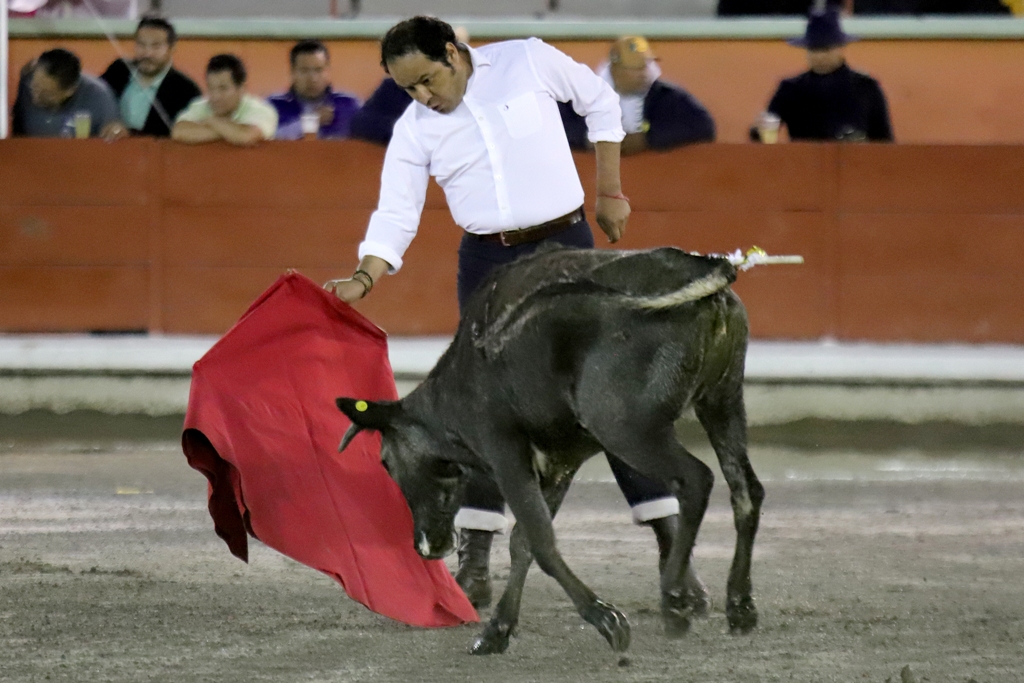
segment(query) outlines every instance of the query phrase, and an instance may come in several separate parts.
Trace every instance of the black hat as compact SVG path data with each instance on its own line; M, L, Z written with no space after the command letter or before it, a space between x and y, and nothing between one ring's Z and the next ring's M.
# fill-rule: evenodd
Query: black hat
M833 9L826 10L812 13L809 17L805 33L802 38L796 38L786 41L791 45L812 50L821 50L843 45L858 39L845 33L841 29L839 13Z

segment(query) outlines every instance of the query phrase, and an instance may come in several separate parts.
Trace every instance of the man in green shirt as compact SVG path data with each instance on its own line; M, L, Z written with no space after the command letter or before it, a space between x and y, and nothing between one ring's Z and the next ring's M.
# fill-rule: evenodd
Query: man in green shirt
M171 133L172 139L183 143L197 144L222 140L234 145L249 146L274 138L278 121L277 111L266 101L248 94L245 89L246 73L244 66L239 58L230 54L221 54L210 58L206 71L207 96L194 101L178 116Z

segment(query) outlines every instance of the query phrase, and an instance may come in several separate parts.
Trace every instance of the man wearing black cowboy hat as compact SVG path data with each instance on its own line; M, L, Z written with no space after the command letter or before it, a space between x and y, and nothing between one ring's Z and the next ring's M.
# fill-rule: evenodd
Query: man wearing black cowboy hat
M854 38L842 32L838 12L831 9L811 14L804 37L788 41L791 45L806 48L810 71L782 81L768 106L767 112L778 117L786 127L791 140L894 141L885 97L877 81L865 74L850 69L845 62L844 46ZM754 140L762 139L756 128L750 133Z

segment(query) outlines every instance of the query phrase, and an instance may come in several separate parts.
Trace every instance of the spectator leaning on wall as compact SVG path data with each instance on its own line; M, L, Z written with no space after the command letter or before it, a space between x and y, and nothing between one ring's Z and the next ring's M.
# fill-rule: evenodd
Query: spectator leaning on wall
M241 59L231 54L219 54L209 60L206 71L207 96L194 101L178 116L171 133L172 138L177 141L194 144L223 140L232 144L246 146L274 138L278 119L277 111L265 101L249 94L245 91L246 71Z
M810 69L805 73L782 81L768 106L767 112L786 126L790 140L894 141L885 97L878 82L869 76L848 68L845 59L845 45L853 39L842 31L838 13L832 9L810 15L804 37L788 41L792 45L805 48ZM764 141L757 127L751 129L751 139Z
M352 95L334 91L330 83L330 59L328 49L322 42L315 40L303 40L295 45L290 51L291 87L287 92L269 97L269 102L276 108L279 117L276 139L302 139L301 116L306 113L316 113L319 117L318 138L344 138L349 136L349 127L353 116L359 107L359 100Z
M101 77L109 85L118 98L122 120L127 128L125 135L129 133L164 137L168 137L175 118L193 100L202 95L200 89L188 76L173 68L172 59L177 37L174 27L165 19L157 17L144 17L136 27L134 59L130 62L123 59L114 60Z
M621 154L630 154L650 149L664 150L691 143L715 141L715 124L707 110L692 96L682 88L660 79L661 71L646 39L639 36L627 36L614 41L609 54L609 61L598 68L597 72L619 95L623 126L626 136L621 145ZM588 149L586 121L575 112L571 103L558 103L570 146L575 149Z
M123 127L119 119L117 103L111 90L102 80L82 73L79 57L67 50L58 48L42 53L34 63L23 69L12 113L12 135L35 137L76 137L76 116L80 127L78 138L101 136L111 139L119 135Z

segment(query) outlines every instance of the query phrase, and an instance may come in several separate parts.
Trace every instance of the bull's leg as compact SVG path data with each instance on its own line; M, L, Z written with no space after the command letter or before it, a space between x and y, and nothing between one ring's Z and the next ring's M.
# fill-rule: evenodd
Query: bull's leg
M502 653L507 649L510 637L515 633L521 606L521 599L528 571L533 561L526 536L521 524L515 524L510 539L511 568L505 590L497 605L490 621L483 631L475 640L470 649L470 653L480 655ZM572 481L575 470L561 477L543 490L544 496L552 518L556 515Z
M732 632L747 633L757 625L757 611L752 597L751 570L752 551L759 523L761 505L764 497L764 489L755 474L748 458L746 421L741 384L726 393L700 401L695 406L695 411L711 442L730 490L737 539L734 557L727 583L726 615Z
M585 621L595 626L615 651L626 651L630 642L630 627L625 615L613 606L601 600L570 570L557 550L550 511L532 470L528 445L520 454L509 453L505 458L494 458L495 476L516 519L516 526L523 529L529 548L541 569L559 583Z
M698 612L700 593L688 579L690 560L698 531L706 510L714 478L710 468L686 450L675 437L673 424L653 425L648 420L645 424L640 415L631 415L617 421L609 419L593 423L600 426L590 428L605 448L647 476L661 478L669 483L680 504L680 521L676 536L661 576L661 609L667 635L671 637L681 636L689 630L690 620Z

